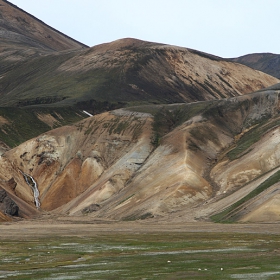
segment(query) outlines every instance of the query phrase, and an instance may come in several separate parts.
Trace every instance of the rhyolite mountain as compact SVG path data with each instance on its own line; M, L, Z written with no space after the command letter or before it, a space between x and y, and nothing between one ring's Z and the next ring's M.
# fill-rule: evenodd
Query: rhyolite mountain
M279 142L279 79L232 61L190 49L127 38L89 48L52 28L8 2L1 0L0 5L0 77L0 137L1 145L0 168L0 188L2 200L0 204L0 221L12 220L11 214L23 218L37 217L45 213L60 215L80 216L87 215L93 219L130 220L151 218L178 221L190 221L211 218L216 221L279 221L278 188L280 155L278 151ZM37 186L39 191L40 209L35 207L33 190Z
M102 113L85 119L75 124L57 128L27 141L17 147L6 152L0 158L0 186L15 199L20 217L33 217L48 212L56 215L87 216L93 219L128 220L146 219L150 218L181 222L199 220L231 221L270 222L279 221L280 140L279 85L273 90L265 90L241 96L218 100L190 103L139 106ZM31 176L36 180L40 194L41 208L36 210L31 187L27 184L22 172Z
M255 54L250 54L235 58L231 59L232 61L240 63L250 67L254 69L259 70L277 78L280 78L280 56L279 54L267 53L253 53Z

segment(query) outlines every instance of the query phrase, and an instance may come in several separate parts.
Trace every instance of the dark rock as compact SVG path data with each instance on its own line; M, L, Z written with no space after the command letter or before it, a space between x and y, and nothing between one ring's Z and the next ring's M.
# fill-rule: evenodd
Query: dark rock
M18 206L8 195L6 191L4 189L0 189L0 210L6 214L12 216L18 216L19 207Z
M10 197L6 196L3 202L3 203L5 207L5 214L12 216L18 216L19 207L17 205Z
M15 189L17 185L17 184L14 179L13 176L10 180L9 179L7 183L10 188L10 189L15 190Z
M91 204L90 206L86 207L82 210L82 213L87 214L87 213L91 213L99 210L100 209L100 205L98 204Z
M7 195L6 191L2 189L0 191L0 203L3 203L4 200Z

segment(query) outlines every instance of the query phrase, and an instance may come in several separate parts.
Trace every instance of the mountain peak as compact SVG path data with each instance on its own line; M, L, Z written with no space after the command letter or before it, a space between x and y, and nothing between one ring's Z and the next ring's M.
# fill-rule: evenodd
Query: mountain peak
M133 38L121 38L123 39L118 39L111 42L100 44L95 46L91 48L92 50L102 52L118 50L128 48L138 48L156 45L160 46L163 45L163 44L151 42Z

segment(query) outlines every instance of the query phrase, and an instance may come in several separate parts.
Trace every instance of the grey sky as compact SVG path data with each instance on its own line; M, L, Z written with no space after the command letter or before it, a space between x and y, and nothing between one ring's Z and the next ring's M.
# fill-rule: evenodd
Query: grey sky
M279 53L280 41L279 31L280 21L280 0L9 0L9 1L53 27L73 38L85 44L92 46L122 38L129 37L150 41L175 45L195 49L223 57L236 57L250 53L263 52Z

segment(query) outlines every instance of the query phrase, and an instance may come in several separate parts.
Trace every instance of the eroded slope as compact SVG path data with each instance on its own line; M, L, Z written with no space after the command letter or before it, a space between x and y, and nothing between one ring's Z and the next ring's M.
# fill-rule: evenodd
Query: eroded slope
M14 180L17 186L10 192L16 197L36 211L32 191L25 181L22 172L30 175L36 180L40 193L41 211L52 211L58 215L88 215L93 218L101 218L131 220L149 218L185 221L197 219L208 219L216 213L219 221L236 220L253 221L266 220L268 216L278 221L278 197L279 143L279 91L274 89L222 100L195 103L136 107L128 109L121 109L87 118L75 125L58 128L34 138L3 154L0 159L1 166L0 175L4 190L8 181ZM22 204L22 211L26 213L28 209Z
M262 162L266 162L271 156L272 147L269 141L259 147L256 143L256 148L249 160L245 162L227 159L228 164L236 165L236 170L232 174L231 183L225 189L223 184L227 177L228 167L221 168L221 164L225 162L224 153L234 148L239 149L239 143L246 134L253 130L258 122L261 127L265 122L262 132L270 130L272 122L277 126L278 114L278 93L260 93L211 103L198 115L185 122L173 130L161 139L160 145L149 158L143 167L139 170L123 193L113 199L100 210L101 216L106 216L112 218L134 219L152 216L173 219L189 220L203 218L207 218L216 211L219 211L234 202L226 197L253 180L278 166L278 159L271 160L264 166ZM259 160L257 152L263 152L263 158L259 165L257 172L249 166L248 161L253 165ZM221 199L225 198L225 204L216 208L212 205ZM242 199L245 193L240 192L236 199ZM257 139L253 139L247 148L250 149ZM257 182L253 187L258 188ZM74 209L73 214L80 208Z
M106 171L106 180L107 188L100 195L100 199L116 192L123 187L126 182L139 167L149 154L152 148L151 141L151 120L148 114L130 114L123 116L108 113L104 113L95 117L89 118L75 125L57 129L26 142L18 147L3 154L1 158L1 180L7 181L13 178L17 183L14 193L31 205L34 205L32 192L22 176L22 172L29 174L36 179L40 193L41 209L46 210L52 210L68 202L85 191Z

